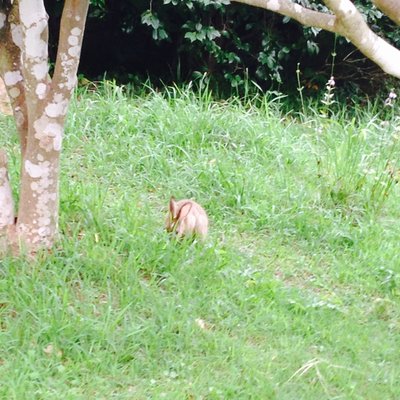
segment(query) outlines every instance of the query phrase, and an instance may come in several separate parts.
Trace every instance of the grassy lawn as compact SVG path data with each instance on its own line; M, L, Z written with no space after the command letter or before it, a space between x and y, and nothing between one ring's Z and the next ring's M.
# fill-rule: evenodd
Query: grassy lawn
M282 112L282 100L265 97L241 100L213 101L207 90L196 95L190 90L170 89L162 94L152 91L129 97L109 83L99 92L80 93L71 108L64 144L61 190L60 242L51 254L41 254L35 262L8 258L0 262L0 398L9 399L294 399L400 399L400 205L397 181L400 153L400 115L398 109L387 110L371 105L347 113L342 109L323 119L317 106L311 107L303 114ZM171 241L163 228L169 196L194 198L207 209L210 219L210 235L205 244ZM18 148L11 119L0 118L0 145L16 155L11 157L12 181L17 189Z

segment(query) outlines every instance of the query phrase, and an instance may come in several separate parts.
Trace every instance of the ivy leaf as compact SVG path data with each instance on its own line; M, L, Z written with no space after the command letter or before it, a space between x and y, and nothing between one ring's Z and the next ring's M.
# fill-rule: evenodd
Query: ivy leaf
M206 35L209 40L212 40L216 38L221 36L221 33L219 31L212 27L207 27L206 31Z
M147 10L142 14L141 19L142 23L146 25L150 26L154 29L158 29L160 25L160 22L156 15L154 14L149 10Z
M197 37L195 32L186 32L184 36L185 38L189 39L192 43L197 40Z
M165 30L162 23L161 22L156 14L149 10L148 10L141 15L141 19L142 23L149 26L153 28L152 36L154 40L161 40L166 39L168 38L168 34Z

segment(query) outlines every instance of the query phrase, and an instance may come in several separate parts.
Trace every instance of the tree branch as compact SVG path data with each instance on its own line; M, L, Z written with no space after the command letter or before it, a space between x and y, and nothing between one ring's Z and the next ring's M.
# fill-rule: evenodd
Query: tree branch
M336 17L333 15L312 10L304 7L289 0L232 0L232 1L249 5L269 10L291 18L306 26L310 26L323 29L332 32L336 32L335 27Z
M400 78L400 51L373 32L369 27L361 14L350 0L324 0L324 2L334 15L311 10L294 3L290 0L231 0L233 1L266 9L294 19L304 25L316 27L345 36L351 42L367 57L377 64L387 73L395 77ZM385 6L388 11L388 15L395 20L400 17L400 8L398 5L398 0L374 0L376 4Z
M400 25L400 6L398 0L373 0L373 2L377 8L378 8L386 15L391 19L397 24Z
M400 79L400 51L373 32L369 27L361 14L350 0L324 0L324 3L330 8L337 18L335 26L336 32L344 36L350 41L367 57L377 64L387 73Z

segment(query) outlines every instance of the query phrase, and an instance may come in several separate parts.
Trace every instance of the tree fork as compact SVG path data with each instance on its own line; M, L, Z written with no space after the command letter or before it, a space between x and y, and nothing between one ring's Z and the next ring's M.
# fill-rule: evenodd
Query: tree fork
M48 72L48 17L42 0L16 0L0 3L0 74L3 78L10 98L20 137L21 157L20 195L17 221L15 226L13 206L0 214L0 229L13 237L12 242L20 244L30 252L34 252L40 248L50 248L57 238L58 229L60 156L67 110L76 82L76 76L88 8L90 0L66 0L63 9L57 58L54 75L51 79ZM9 193L0 198L0 208L10 204L9 197L11 190L8 178L0 178L0 193ZM2 152L4 160L1 165L1 177L8 177L5 156Z

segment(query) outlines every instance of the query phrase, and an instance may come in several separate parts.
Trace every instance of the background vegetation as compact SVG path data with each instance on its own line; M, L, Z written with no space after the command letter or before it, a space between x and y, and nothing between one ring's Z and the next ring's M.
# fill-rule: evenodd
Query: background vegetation
M285 99L261 95L215 102L206 86L196 94L190 89L171 88L161 93L147 89L132 97L116 86L107 82L103 88L78 94L69 115L65 144L61 190L61 241L51 254L41 254L36 261L8 258L0 262L0 397L7 399L278 399L399 399L400 349L400 274L398 256L400 233L398 173L400 121L397 108L384 109L380 103L348 112L342 107L328 108L322 103L305 104L303 114L285 113L281 107ZM169 196L194 197L206 207L211 221L211 235L205 245L188 242L177 244L162 230ZM0 145L13 155L18 153L12 120L1 117L0 128L11 136L0 136ZM12 182L19 171L18 158L11 158Z
M154 84L187 82L202 77L204 73L218 91L228 96L233 87L242 93L249 81L254 81L264 89L280 90L285 93L296 93L297 82L296 75L296 65L300 62L301 82L305 89L305 95L316 97L332 74L332 64L335 59L334 73L338 87L342 89L344 95L373 94L388 85L382 72L342 38L314 28L307 28L277 14L252 7L233 3L229 5L227 0L169 0L159 1L137 0L109 1L98 0L92 2L88 20L80 69L83 74L91 79L103 79L105 72L108 77L124 83L131 82L138 78L142 80L150 77ZM374 30L395 45L400 45L400 29L372 5L371 1L357 0L356 4ZM46 6L50 15L53 51L56 45L62 1L47 1ZM321 3L312 2L318 10L326 9ZM297 0L301 5L310 6L309 0Z

